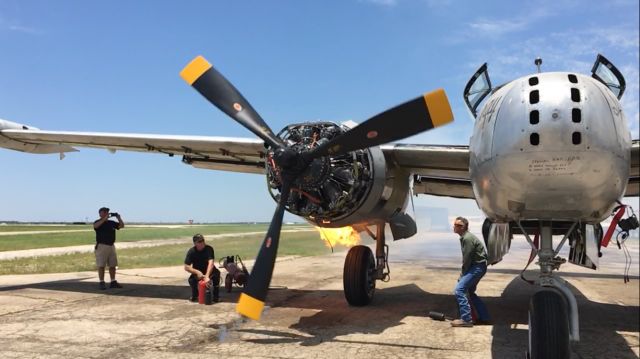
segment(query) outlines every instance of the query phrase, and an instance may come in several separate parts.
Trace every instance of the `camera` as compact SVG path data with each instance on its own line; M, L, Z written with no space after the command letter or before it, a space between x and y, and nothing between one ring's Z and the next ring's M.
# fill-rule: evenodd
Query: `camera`
M115 212L111 212L113 213L109 213L109 217L117 217L119 214Z

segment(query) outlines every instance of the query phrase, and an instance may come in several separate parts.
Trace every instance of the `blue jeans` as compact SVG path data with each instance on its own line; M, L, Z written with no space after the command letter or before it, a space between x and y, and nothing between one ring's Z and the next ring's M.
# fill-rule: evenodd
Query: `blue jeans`
M461 319L467 322L472 322L471 308L469 302L470 299L476 311L478 320L489 321L489 315L485 305L479 297L475 293L477 285L486 272L487 268L486 263L472 264L468 271L461 276L455 288L454 293L459 306Z

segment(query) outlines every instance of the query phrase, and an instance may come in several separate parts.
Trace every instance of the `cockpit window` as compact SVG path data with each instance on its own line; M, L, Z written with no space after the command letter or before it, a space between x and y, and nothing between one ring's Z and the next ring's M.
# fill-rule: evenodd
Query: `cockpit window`
M626 83L624 78L620 72L610 61L600 54L599 53L592 69L592 77L601 82L611 90L619 100L622 96L626 87Z
M474 117L477 117L477 108L484 98L490 93L492 88L487 69L487 63L484 63L474 74L467 83L464 90L464 97L466 105Z

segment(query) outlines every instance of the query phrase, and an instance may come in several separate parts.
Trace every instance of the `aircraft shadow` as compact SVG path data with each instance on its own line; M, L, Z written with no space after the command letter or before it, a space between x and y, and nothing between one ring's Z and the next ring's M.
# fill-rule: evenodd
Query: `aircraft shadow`
M121 289L115 289L99 290L97 281L85 281L90 277L84 278L54 281L29 284L0 287L0 292L7 291L13 291L23 289L39 289L57 291L62 291L113 296L166 299L187 299L190 295L190 289L185 275L184 285L155 284L133 283L121 283L125 287ZM236 302L240 291L238 288L234 288L232 293L226 293L224 287L221 287L220 294L221 302Z
M343 340L337 337L355 333L379 334L391 327L402 325L407 316L426 317L429 311L437 311L453 317L457 317L457 305L452 295L429 293L412 284L377 290L373 305L364 307L348 307L341 290L287 290L269 294L272 307L302 308L320 310L315 315L300 318L298 322L289 327L306 334L304 335L261 329L240 329L236 331L267 335L271 338L247 340L256 343L268 344L297 342L302 346L315 345L328 341L355 343L366 343ZM581 341L573 346L573 350L581 358L611 357L613 349L615 358L637 358L619 331L638 333L639 329L640 310L638 306L630 306L592 302L574 287L569 285L577 299L580 313ZM492 316L492 358L523 357L528 344L527 313L530 297L539 289L516 277L505 288L500 297L482 297ZM365 342L369 345L411 347L446 351L452 348L378 342ZM478 294L482 294L482 282Z

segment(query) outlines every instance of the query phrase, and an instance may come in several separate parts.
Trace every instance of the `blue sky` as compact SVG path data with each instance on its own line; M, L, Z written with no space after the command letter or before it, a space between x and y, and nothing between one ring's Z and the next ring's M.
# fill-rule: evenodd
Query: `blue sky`
M472 122L463 104L462 91L467 80L482 63L488 62L492 82L497 84L534 72L533 58L542 57L544 71L574 71L588 74L599 51L620 68L628 83L623 103L634 138L638 138L639 1L517 1L494 2L429 0L255 1L112 1L108 2L0 0L0 118L51 130L66 130L254 137L249 132L217 110L180 79L179 72L198 53L210 60L245 96L276 132L289 123L313 120L353 120L359 122L387 108L441 86L448 92L456 120L453 125L411 138L404 142L468 144ZM39 156L0 149L0 219L30 221L72 221L96 218L98 207L107 205L131 221L269 221L274 208L263 176L200 170L181 164L179 157L83 149L60 161L57 155ZM444 206L460 214L479 215L475 202L422 196L416 199L416 206Z

